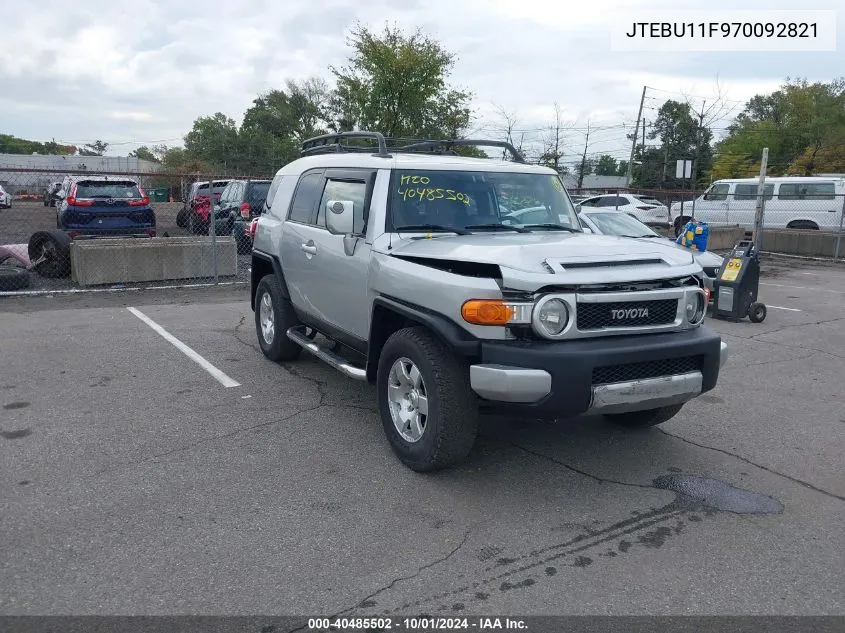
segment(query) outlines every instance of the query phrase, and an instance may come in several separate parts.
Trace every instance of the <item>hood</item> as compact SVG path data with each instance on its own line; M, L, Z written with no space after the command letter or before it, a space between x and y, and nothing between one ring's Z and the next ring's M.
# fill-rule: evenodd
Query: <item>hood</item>
M503 281L512 287L524 287L521 283L509 284L519 279L543 283L571 283L584 284L657 279L701 272L690 251L662 241L647 241L606 235L554 232L537 232L528 234L478 233L464 236L440 235L427 239L392 241L392 248L387 252L393 256L409 259L435 259L498 265L502 271Z

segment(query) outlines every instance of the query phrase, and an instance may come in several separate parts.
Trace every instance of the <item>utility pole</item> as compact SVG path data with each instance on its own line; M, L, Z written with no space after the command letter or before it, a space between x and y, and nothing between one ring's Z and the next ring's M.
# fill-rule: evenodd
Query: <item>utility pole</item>
M703 101L701 110L698 114L699 121L699 125L696 136L696 145L695 154L692 162L691 169L690 191L694 193L694 190L696 182L696 169L699 156L701 141L701 137L703 125L703 119L705 115L705 110L706 100ZM692 203L691 218L694 219L695 215L695 197L693 194L692 199Z
M644 85L638 113L636 126L634 131L631 151L626 177L626 187L630 187L633 171L633 164L640 120L641 120L645 96L646 96L647 86Z
M765 201L765 192L764 188L767 170L768 154L768 148L764 148L762 153L761 166L758 184L757 198L755 214L754 237L754 245L755 249L758 253L762 244L763 220Z
M581 167L579 171L578 189L582 188L584 173L586 166L586 160L589 138L590 130L589 121L587 121L586 134L585 146L584 151L582 157Z
M643 119L642 126L642 157L640 174L641 180L641 187L645 179L646 174L645 167L645 159L646 137L646 121L647 120Z

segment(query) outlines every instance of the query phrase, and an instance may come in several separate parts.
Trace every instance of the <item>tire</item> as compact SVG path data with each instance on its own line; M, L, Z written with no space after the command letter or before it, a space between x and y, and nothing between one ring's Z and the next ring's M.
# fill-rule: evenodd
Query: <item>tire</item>
M748 315L751 322L756 323L760 323L764 321L766 317L767 313L767 309L765 304L759 302L755 302L749 306Z
M10 291L23 289L29 287L30 283L29 274L26 269L12 266L0 266L0 291Z
M655 426L663 423L671 419L681 410L684 405L682 404L648 410L617 414L606 414L605 417L610 421L618 425L630 428L641 428Z
M187 209L184 207L177 213L176 220L177 227L185 229L187 225Z
M28 254L35 270L40 276L48 278L62 278L70 276L71 272L70 247L70 238L63 231L56 229L35 232L31 237L28 244ZM44 259L36 264L36 261Z
M477 397L470 388L468 365L424 328L410 327L395 332L386 342L380 355L376 380L379 410L383 426L392 450L407 467L418 472L436 471L455 465L466 458L474 445L477 434L479 409ZM419 403L418 394L425 395L425 414L418 410L417 415L425 415L416 429L398 417L397 403L401 398L412 404ZM398 370L400 362L418 382L404 380ZM404 397L403 387L417 386L409 392L415 394ZM402 435L394 422L394 414L406 434ZM391 390L390 386L399 383L399 391ZM416 440L407 436L417 435ZM389 392L395 393L392 399Z
M691 218L686 216L680 216L674 220L674 232L675 238L679 236L683 227L689 222Z
M286 332L290 327L294 327L300 324L289 301L284 298L278 281L274 274L270 274L263 277L257 285L255 303L255 322L257 338L263 354L273 362L284 362L296 360L303 349L287 337ZM269 316L272 324L272 333L267 332L265 319Z
M787 226L788 229L808 230L819 230L818 225L811 221L793 221L795 222L790 222Z
M43 200L43 206L45 207L49 207L50 205L49 201L45 200Z

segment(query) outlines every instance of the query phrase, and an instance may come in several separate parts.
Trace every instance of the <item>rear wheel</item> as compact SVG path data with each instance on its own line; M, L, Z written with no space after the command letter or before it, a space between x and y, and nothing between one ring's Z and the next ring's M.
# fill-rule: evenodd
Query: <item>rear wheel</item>
M35 232L31 237L28 244L28 255L33 267L39 275L49 278L61 278L69 276L71 272L70 249L70 238L62 230L51 230Z
M766 317L767 313L767 309L765 304L758 302L754 302L749 306L748 315L749 319L754 323L759 323L763 322Z
M615 414L606 414L605 417L612 422L621 426L632 428L639 428L655 426L663 423L674 417L682 408L684 404L664 407L655 409Z
M269 359L275 362L291 361L297 359L303 349L287 337L287 330L300 324L298 319L289 300L285 299L278 281L274 274L263 276L256 289L255 304L255 326L260 347L264 355Z
M446 468L466 459L476 439L478 422L478 401L469 384L469 372L466 364L424 328L412 327L396 331L386 342L380 355L376 380L379 410L384 430L393 451L404 464L413 470L423 472Z

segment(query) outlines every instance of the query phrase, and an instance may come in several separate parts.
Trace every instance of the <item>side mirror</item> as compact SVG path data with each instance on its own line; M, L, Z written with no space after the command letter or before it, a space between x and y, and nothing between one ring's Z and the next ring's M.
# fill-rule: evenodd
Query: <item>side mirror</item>
M587 234L592 234L593 232L590 228L586 226L582 226L583 232Z
M354 217L353 210L354 206L352 201L346 201L328 200L326 206L326 225L329 232L338 235L346 235L353 233L353 225Z

